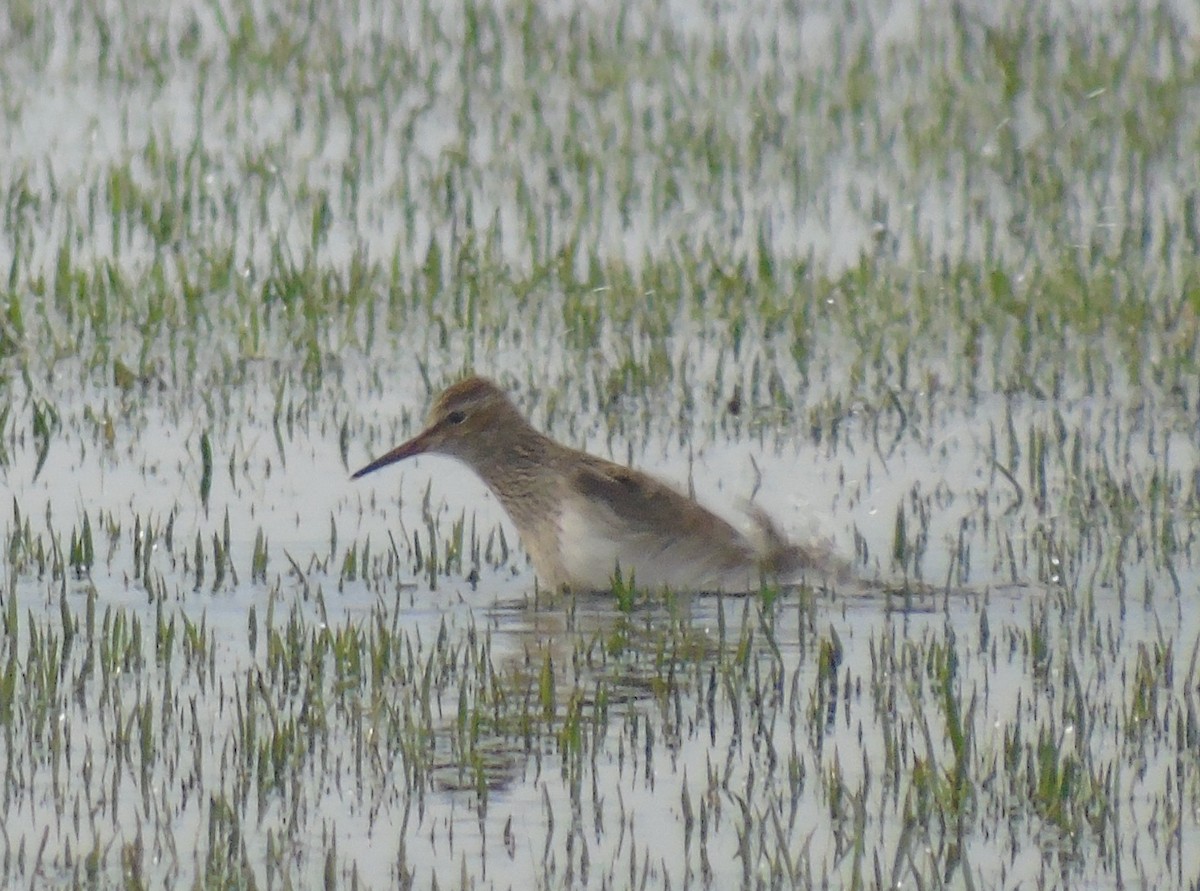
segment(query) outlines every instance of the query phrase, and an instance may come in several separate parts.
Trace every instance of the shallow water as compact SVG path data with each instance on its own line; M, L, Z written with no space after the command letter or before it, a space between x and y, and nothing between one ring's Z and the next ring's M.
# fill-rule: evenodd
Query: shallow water
M0 478L13 506L3 531L0 673L4 815L0 859L6 884L553 887L1194 886L1200 832L1195 714L1198 479L1195 271L1196 11L1186 4L1118 7L991 11L885 4L849 11L804 4L549 7L254 4L177 3L10 9L0 25L2 269L9 271L0 321ZM512 528L485 487L452 461L423 457L353 483L349 472L416 431L433 391L472 369L499 378L536 425L563 441L658 475L736 522L751 499L798 539L828 539L862 583L753 596L558 597L539 590Z
M32 664L30 630L61 635L60 608L82 621L91 590L98 614L117 610L142 622L145 652L114 685L99 681L80 642L63 660L63 680L76 690L52 714L65 745L32 728L10 755L8 850L31 850L49 825L51 861L67 882L71 851L86 850L127 826L154 824L154 873L174 882L202 874L217 800L231 802L249 870L264 876L263 850L286 837L284 864L320 861L335 844L337 862L370 885L462 876L499 884L594 885L709 883L715 887L853 874L855 837L899 880L943 860L909 825L916 799L908 764L952 765L935 666L949 654L951 687L970 729L970 826L954 868L1011 882L1118 884L1118 876L1178 869L1197 828L1186 820L1165 859L1120 842L1177 798L1175 724L1183 720L1177 682L1165 681L1146 728L1134 721L1139 660L1168 657L1183 677L1200 631L1186 600L1199 583L1187 547L1168 557L1124 545L1108 532L1082 535L1065 508L1073 482L1052 473L1044 508L990 471L988 429L1040 429L1051 417L1089 450L1103 451L1124 485L1140 485L1157 470L1178 481L1197 478L1197 450L1177 432L1132 427L1120 440L1111 431L1132 415L1116 407L1019 405L995 400L941 415L921 435L869 434L862 419L847 418L836 441L727 439L698 447L685 466L671 443L650 437L634 462L686 487L688 475L700 499L731 512L751 494L794 535L828 534L847 557L859 547L858 573L895 584L904 574L894 559L896 504L914 504L908 522L927 514L918 569L935 594L790 593L765 612L758 598L681 597L623 613L609 596L558 598L534 593L534 578L496 501L462 466L426 457L352 483L341 458L336 423L305 422L280 439L250 416L214 435L213 479L207 512L200 501L197 433L146 411L136 436L105 448L51 448L41 473L12 491L37 540L60 542L88 516L97 545L91 572L62 579L8 571L18 630L10 653ZM394 629L417 668L346 682L291 673L264 642L269 626L300 650L325 628L370 637L379 622ZM1026 813L1040 738L1108 788L1107 829L1078 830L1046 847L1050 815ZM460 516L481 544L503 529L510 554L469 583L470 559L431 586L411 554L414 533L427 553L431 520L442 548ZM246 737L245 714L254 711L312 737L281 763L281 786ZM203 622L211 643L199 660L154 657L158 609L169 619ZM428 734L415 751L402 746L419 706L422 666L435 664ZM139 708L153 713L153 752L141 757L112 743L140 725ZM229 517L229 570L216 590L211 542ZM147 575L133 558L133 523L157 530ZM461 715L509 715L479 731L464 761ZM251 579L255 536L260 528L270 545L266 582ZM356 578L343 576L345 554L370 542L370 567ZM817 652L836 638L840 652L832 690ZM582 718L580 742L566 743L562 722L574 707ZM190 554L199 543L207 566L198 585ZM53 818L74 812L99 815L101 823ZM93 777L83 788L64 781L81 770ZM369 454L352 441L350 467ZM389 533L400 556L388 567Z

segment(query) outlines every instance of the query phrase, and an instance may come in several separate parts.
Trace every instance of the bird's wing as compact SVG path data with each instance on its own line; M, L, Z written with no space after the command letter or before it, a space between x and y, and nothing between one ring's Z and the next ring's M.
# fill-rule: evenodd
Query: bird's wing
M706 553L709 560L734 565L756 560L754 550L742 533L695 501L654 478L613 463L593 458L579 464L574 472L573 486L583 495L606 508L611 513L613 524L634 534L661 539L665 548L694 546Z
M606 527L615 532L623 531L627 544L640 541L641 549L630 548L657 566L666 563L690 567L695 576L713 579L728 591L737 589L728 583L731 579L756 581L757 575L745 571L756 568L774 577L790 580L811 569L843 579L849 567L835 557L831 547L825 543L792 544L766 513L753 505L748 510L757 534L748 536L688 497L652 477L590 456L574 472L574 488L595 503L606 507ZM642 578L650 578L644 567Z

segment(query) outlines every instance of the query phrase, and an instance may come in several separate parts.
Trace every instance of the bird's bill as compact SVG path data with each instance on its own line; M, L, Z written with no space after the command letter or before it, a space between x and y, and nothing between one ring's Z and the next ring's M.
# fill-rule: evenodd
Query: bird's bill
M382 468L410 457L428 452L430 444L430 431L426 430L411 439L382 455L352 474L351 479L357 479Z

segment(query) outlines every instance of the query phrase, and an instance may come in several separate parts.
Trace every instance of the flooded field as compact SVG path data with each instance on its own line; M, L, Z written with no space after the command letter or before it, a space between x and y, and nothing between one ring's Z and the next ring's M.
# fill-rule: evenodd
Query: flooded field
M54 6L16 0L0 11L0 273L0 534L0 885L7 887L387 888L1200 887L1200 162L1200 16L1192 4L567 4L78 0ZM353 482L349 473L418 430L433 394L471 371L497 379L536 426L561 441L658 475L739 524L753 502L797 541L827 541L853 568L854 579L729 596L627 589L570 595L540 589L514 529L487 488L454 461L423 456Z

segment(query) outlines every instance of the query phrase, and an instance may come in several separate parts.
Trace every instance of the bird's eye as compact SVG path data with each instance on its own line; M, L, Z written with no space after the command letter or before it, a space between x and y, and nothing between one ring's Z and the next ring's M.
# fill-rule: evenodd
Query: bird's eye
M456 410L449 413L446 418L449 423L453 425L457 425L461 424L465 421L466 413L460 410Z

